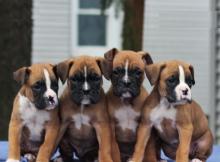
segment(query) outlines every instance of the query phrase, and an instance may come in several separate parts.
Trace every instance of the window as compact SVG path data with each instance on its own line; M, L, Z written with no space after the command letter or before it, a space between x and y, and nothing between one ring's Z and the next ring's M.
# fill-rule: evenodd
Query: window
M71 0L72 5L71 12L72 12L71 17L72 15L71 21L72 19L71 27L72 25L71 32L71 40L72 51L73 55L84 54L101 55L109 49L115 47L120 48L121 44L122 17L122 15L120 12L118 17L115 16L115 9L113 5L106 11L104 15L101 15L100 4L100 0ZM110 33L113 32L114 34Z

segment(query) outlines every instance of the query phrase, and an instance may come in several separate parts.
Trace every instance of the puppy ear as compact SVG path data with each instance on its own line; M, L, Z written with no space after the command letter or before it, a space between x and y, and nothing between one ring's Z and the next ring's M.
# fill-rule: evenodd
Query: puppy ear
M31 70L27 67L24 67L20 68L16 71L13 73L13 77L15 81L16 81L22 85L26 83L29 77Z
M49 64L52 66L52 70L54 73L57 80L59 79L57 72L57 65Z
M145 64L148 65L153 64L153 61L149 53L147 52L141 51L137 52L140 53L142 56L142 58Z
M60 63L56 66L56 73L58 77L59 77L63 84L64 84L68 76L69 72L70 69L73 64L74 61L72 60L67 60L65 61L64 61Z
M106 70L105 61L105 59L101 57L96 57L96 61L100 69L102 74L104 74Z
M145 72L147 77L150 82L151 85L155 85L159 79L161 72L165 67L166 66L165 63L154 63L156 64L147 65L145 69Z
M112 49L108 51L104 54L104 60L101 62L102 66L102 70L103 74L107 80L110 80L113 66L113 61L115 56L118 52L119 51L115 48Z
M190 70L193 81L193 86L195 84L194 71L194 69L192 65L190 65L189 67L189 71Z

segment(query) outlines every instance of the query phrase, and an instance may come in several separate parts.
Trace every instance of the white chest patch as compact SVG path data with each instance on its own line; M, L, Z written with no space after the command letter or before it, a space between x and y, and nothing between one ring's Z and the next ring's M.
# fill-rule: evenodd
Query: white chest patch
M163 131L161 125L161 121L162 123L163 119L171 119L173 122L174 123L176 119L176 110L173 106L168 103L167 99L163 98L162 98L159 104L151 111L150 116L150 120L152 121L154 126L162 132Z
M45 122L49 120L50 120L50 116L49 112L42 110L40 110L36 109L32 102L26 97L19 94L19 105L20 103L19 112L20 110L21 117L23 120L23 125L27 126L29 128L30 134L30 139L36 141L40 140L42 130L43 130Z
M140 115L140 113L133 110L131 106L126 106L119 108L115 113L115 117L118 119L119 123L119 125L122 129L123 130L129 129L133 131L134 132L136 132L136 127L137 129L138 124L136 120Z
M72 118L75 124L75 126L77 129L81 129L81 126L84 125L90 126L90 117L86 115L80 114L81 113L73 115L73 117Z

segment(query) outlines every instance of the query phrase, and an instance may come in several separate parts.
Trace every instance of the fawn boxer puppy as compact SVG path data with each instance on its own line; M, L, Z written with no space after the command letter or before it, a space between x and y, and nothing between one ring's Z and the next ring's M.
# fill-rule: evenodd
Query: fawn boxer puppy
M104 54L105 60L105 77L111 80L112 85L109 90L107 94L108 106L108 110L110 115L112 132L112 154L114 162L119 161L125 162L132 155L135 143L136 143L136 130L138 126L140 118L142 107L145 100L148 94L144 87L142 85L144 78L144 70L146 65L153 63L151 58L149 54L144 52L124 51L119 51L113 47L113 49Z
M62 95L60 99L60 106L62 123L61 127L60 136L62 138L59 145L61 154L61 158L64 162L68 162L73 161L73 154L75 151L80 161L85 162L91 162L97 160L100 162L112 162L111 154L111 143L110 128L109 119L107 111L106 98L102 86L102 59L88 56L81 56L81 57L70 59L59 64L57 68L58 75L63 83L67 80L67 86Z
M204 162L208 157L211 154L213 142L213 138L210 130L208 127L208 121L200 106L192 99L191 92L191 87L195 84L194 77L194 71L192 66L184 62L178 61L168 61L150 65L146 67L146 74L151 83L154 87L152 92L147 99L144 106L141 123L138 130L137 142L135 147L135 151L130 161L135 162L141 162L143 158L145 146L149 138L152 127L155 127L162 142L161 146L166 155L171 158L176 160L176 162L188 162L190 158L194 162Z
M58 88L58 84L56 75L55 71L55 66L48 64L35 64L29 67L24 67L17 70L14 74L14 79L18 82L22 84L22 86L15 98L9 126L9 151L8 158L7 162L19 162L21 155L25 157L30 161L44 162L48 162L50 160L51 154L54 148L55 141L58 133L59 127L58 108L57 110L58 101L57 94Z

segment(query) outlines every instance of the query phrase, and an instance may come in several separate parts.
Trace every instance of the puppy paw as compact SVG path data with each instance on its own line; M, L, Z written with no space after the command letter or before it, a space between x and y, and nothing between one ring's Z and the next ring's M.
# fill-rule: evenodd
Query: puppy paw
M20 162L20 160L11 159L7 159L6 162Z
M158 162L169 162L167 160L161 159L163 160L159 160Z
M62 158L63 157L58 157L54 159L53 162L64 162Z
M29 161L27 162L32 162L36 160L36 159L35 155L28 153L29 154L25 154L24 157L25 158Z
M202 162L202 161L196 158L194 159L192 159L191 162Z

